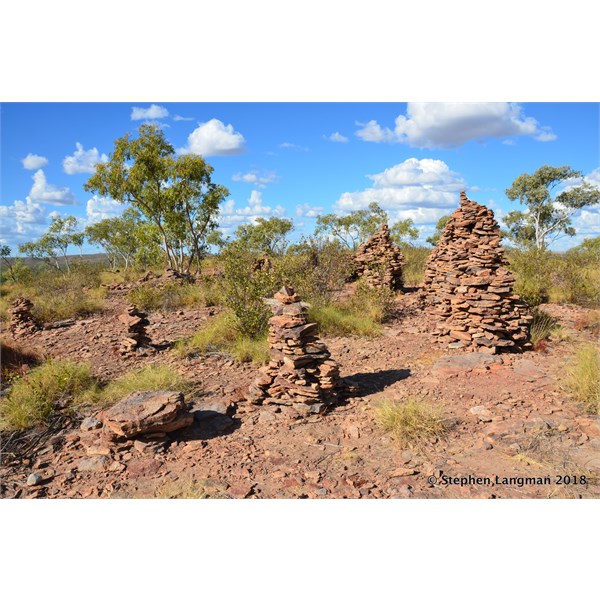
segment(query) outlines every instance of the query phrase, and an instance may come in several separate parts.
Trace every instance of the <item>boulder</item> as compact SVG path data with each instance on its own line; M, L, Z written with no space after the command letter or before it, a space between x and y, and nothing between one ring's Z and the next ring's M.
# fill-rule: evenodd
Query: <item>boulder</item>
M117 404L98 415L104 426L115 434L128 438L132 438L138 435L159 432L168 433L190 425L193 421L193 417L188 411L184 403L184 398L182 392L166 391L148 391L144 392L134 392L122 400Z

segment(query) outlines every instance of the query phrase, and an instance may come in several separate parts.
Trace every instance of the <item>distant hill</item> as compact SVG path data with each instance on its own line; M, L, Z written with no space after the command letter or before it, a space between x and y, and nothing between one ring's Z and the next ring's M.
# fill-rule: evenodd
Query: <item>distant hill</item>
M85 254L81 255L77 254L73 255L66 255L70 263L79 261L92 264L107 263L108 259L106 253L97 253L95 254ZM7 261L12 262L18 259L22 260L27 266L32 266L44 264L47 262L41 259L25 257L9 257ZM59 263L62 263L62 258L59 258Z

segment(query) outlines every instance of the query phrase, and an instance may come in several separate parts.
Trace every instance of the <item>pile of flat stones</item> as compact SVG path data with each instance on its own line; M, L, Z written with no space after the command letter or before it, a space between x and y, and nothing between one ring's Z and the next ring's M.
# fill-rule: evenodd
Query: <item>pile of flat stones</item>
M308 304L301 302L299 297L292 288L285 286L268 301L274 316L269 319L269 351L271 359L267 366L260 368L260 375L250 387L246 398L250 401L259 404L278 404L292 406L309 412L320 413L330 404L335 403L344 389L339 373L339 365L331 357L326 345L319 340L316 333L317 324L308 322L307 315Z
M10 317L9 331L16 337L22 337L34 333L40 329L40 325L31 313L34 304L26 298L22 297L17 297L11 304L8 310Z
M131 304L126 307L124 312L118 316L118 320L126 327L125 337L121 339L119 351L121 355L125 355L133 353L138 348L147 345L150 340L146 333L146 327L149 323L145 313L139 311L135 305Z
M461 191L460 206L451 216L439 240L426 265L422 297L429 306L428 310L436 320L436 333L440 342L447 343L449 348L462 348L473 351L484 351L493 354L503 350L519 351L530 348L529 327L533 319L528 305L513 293L514 276L508 269L500 239L499 227L492 210L468 199L465 193Z
M403 273L402 268L406 261L404 256L397 246L391 242L388 224L382 224L378 232L358 248L354 259L357 274L364 279L369 286L375 288L388 288L392 290L401 290L403 286Z

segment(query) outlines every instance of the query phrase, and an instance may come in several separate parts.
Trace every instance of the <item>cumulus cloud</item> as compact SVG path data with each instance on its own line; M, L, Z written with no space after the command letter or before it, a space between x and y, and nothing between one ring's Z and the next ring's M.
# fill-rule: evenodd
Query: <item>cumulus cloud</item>
M68 205L75 204L76 200L74 195L68 187L60 187L52 184L48 184L44 172L40 168L32 177L34 182L27 199L33 202L39 202L57 205Z
M188 143L186 147L179 150L180 154L198 154L204 156L221 156L241 154L245 150L244 146L245 140L242 134L235 131L231 124L226 125L218 119L213 118L207 122L200 124L188 137Z
M349 139L345 136L336 131L330 135L325 138L329 140L329 141L341 143L345 143L349 141Z
M168 110L164 107L156 104L152 104L151 106L146 108L140 107L132 107L131 116L131 120L144 120L151 119L149 120L166 118L169 114Z
M0 242L11 246L20 244L38 237L44 232L48 216L45 207L28 197L25 202L17 200L10 206L0 205Z
M261 191L253 190L245 206L238 208L234 199L227 200L221 207L219 218L219 228L227 235L232 234L240 224L253 223L260 217L267 219L272 216L281 217L285 214L285 210L280 204L273 207L264 204Z
M177 122L180 121L192 121L195 119L192 117L184 117L177 114L175 116L174 114L173 120Z
M262 175L256 170L251 170L250 172L244 173L239 172L233 175L232 180L238 182L242 182L254 185L260 188L264 188L267 184L275 182L279 179L277 175L274 171L265 171Z
M85 151L81 143L77 142L76 145L76 150L73 155L66 156L63 160L63 171L69 175L81 173L95 173L95 164L108 161L108 156L103 153L101 155L96 147L86 150Z
M324 212L322 207L314 207L306 203L296 206L296 216L301 217L315 218Z
M121 215L125 207L124 205L111 198L94 195L92 198L87 201L86 210L87 219L86 224L90 224L98 222L104 219L116 217Z
M48 159L43 156L30 153L22 160L23 167L28 170L36 170L42 168L48 164Z
M406 115L400 115L396 118L394 129L383 127L375 120L364 123L357 123L361 128L356 132L357 136L365 141L374 142L403 143L419 148L451 148L460 146L469 141L500 137L528 136L542 142L553 141L556 137L549 127L540 125L534 117L526 117L520 104L501 102L460 103L424 103L415 102L408 103Z
M391 223L404 219L411 218L422 231L421 238L426 234L441 216L451 213L458 205L458 192L467 187L465 180L457 173L451 170L446 163L440 160L410 158L368 178L373 181L373 185L361 191L343 193L333 207L338 214L345 214L352 211L367 208L371 202L376 202L389 213Z

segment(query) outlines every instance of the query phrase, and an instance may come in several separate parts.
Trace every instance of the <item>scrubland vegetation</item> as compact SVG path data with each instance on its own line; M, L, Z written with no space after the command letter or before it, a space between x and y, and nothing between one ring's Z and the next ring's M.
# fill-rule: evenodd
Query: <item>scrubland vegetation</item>
M20 251L38 262L10 259L10 249L2 247L3 270L0 282L0 316L6 324L9 302L21 295L34 302L34 316L42 323L95 314L105 310L108 284L136 281L149 268L161 273L166 266L192 276L188 282L144 283L131 286L125 298L142 310L167 312L185 308L218 306L217 314L189 339L179 340L174 351L185 357L210 352L227 353L237 360L266 363L269 308L263 301L284 284L293 286L303 300L310 304L309 318L317 323L321 335L376 337L397 308L395 293L371 290L354 277L352 258L355 249L389 219L387 213L376 204L343 216L333 214L318 216L314 233L292 244L293 221L275 216L239 226L233 237L224 239L218 231L219 205L229 191L211 181L212 167L195 155L178 156L159 129L143 124L136 140L126 137L115 141L116 152L108 163L99 163L86 186L87 191L108 195L129 206L122 216L102 221L81 232L74 217L53 219L48 231L39 240L22 245ZM534 307L547 302L576 304L591 307L600 305L600 237L586 241L567 252L550 252L543 234L530 223L531 213L512 212L508 222L506 258L516 277L515 291ZM101 388L86 365L48 360L16 380L0 404L2 428L22 428L45 421L57 407L68 408L83 404L112 402L131 391L187 386L178 374L161 366L131 373ZM401 403L383 403L377 414L383 428L405 444L417 444L427 436L443 434L443 418L417 398ZM598 410L597 349L585 346L575 352L567 386L574 398ZM419 231L408 218L391 226L392 238L405 255L405 288L419 287L431 248L413 245ZM543 211L547 232L571 234L569 214L548 208L549 198L535 196ZM539 310L530 331L536 345L558 332L555 320ZM106 263L92 264L71 256L67 250L82 246L85 240L105 250ZM573 174L568 168L542 167L532 181L537 187ZM529 194L530 180L519 178L506 194L537 210ZM594 193L584 190L589 196L570 197L571 191L561 193L562 206L571 208L598 201ZM436 233L428 241L434 246L447 219L441 218ZM129 155L132 162L124 168L122 156ZM165 183L158 191L154 181Z

